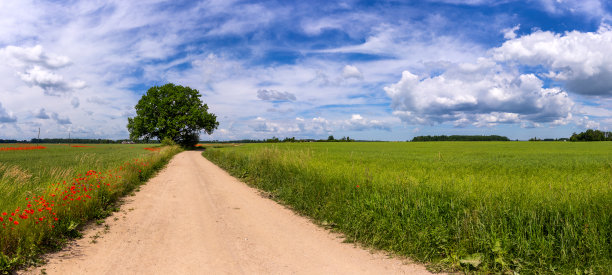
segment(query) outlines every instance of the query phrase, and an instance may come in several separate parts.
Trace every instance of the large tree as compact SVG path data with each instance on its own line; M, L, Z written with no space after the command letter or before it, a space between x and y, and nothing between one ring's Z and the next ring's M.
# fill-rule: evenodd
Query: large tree
M216 115L208 112L208 106L201 101L200 94L197 90L170 83L160 86L153 86L144 94L135 107L136 111L136 116L132 118L128 118L128 123L127 127L130 134L130 138L134 140L143 138L147 140L154 138L161 140L168 138L181 145L186 146L194 146L199 140L199 134L202 129L208 134L212 134L219 124L216 119Z

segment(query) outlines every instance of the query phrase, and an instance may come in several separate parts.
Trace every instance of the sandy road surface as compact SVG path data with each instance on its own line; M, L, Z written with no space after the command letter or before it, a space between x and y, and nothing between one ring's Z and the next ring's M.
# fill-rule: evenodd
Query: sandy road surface
M48 264L26 272L32 274L108 274L427 274L425 267L388 258L382 253L372 254L351 244L343 243L341 238L314 225L305 218L296 215L289 210L268 199L262 197L256 190L245 185L201 156L201 152L189 151L176 155L166 168L150 181L133 197L128 198L121 211L106 219L107 229L103 226L88 229L82 239L76 241L66 249L48 256Z

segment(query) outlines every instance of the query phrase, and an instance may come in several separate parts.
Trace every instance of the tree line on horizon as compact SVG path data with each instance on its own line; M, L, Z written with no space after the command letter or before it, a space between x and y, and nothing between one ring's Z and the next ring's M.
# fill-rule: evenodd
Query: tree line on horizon
M444 135L434 136L429 135L425 136L416 136L410 141L415 142L440 141L511 141L508 137L496 135L490 135L486 136L482 135L454 135L448 136Z
M584 132L578 133L579 134L573 133L569 140L572 141L612 141L612 132L588 129Z
M62 144L66 143L70 144L74 143L75 144L120 144L126 142L142 144L157 143L161 143L157 140L148 140L150 141L138 140L134 141L129 139L121 139L117 140L107 139L85 139L73 138L69 139L65 138L46 138L42 139L34 138L29 140L4 139L0 139L0 143L30 143L34 144L38 143L55 144Z

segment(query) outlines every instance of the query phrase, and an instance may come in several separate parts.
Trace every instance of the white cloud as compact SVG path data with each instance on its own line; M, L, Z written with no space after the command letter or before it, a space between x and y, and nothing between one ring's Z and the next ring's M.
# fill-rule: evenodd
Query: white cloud
M34 113L34 117L40 119L49 119L50 117L46 112L45 108L40 108L39 110Z
M606 10L603 5L601 0L538 0L539 4L545 11L549 13L558 15L566 13L577 14L582 14L591 17L598 17L606 15Z
M93 96L88 98L85 100L89 103L100 105L108 105L111 103L110 101L105 99L98 96Z
M37 45L33 47L24 47L10 46L0 49L0 61L4 61L8 65L17 70L17 75L19 75L20 79L29 85L41 87L47 95L52 95L56 96L61 95L76 89L82 89L87 85L83 80L66 81L63 76L58 73L59 70L72 64L71 60L66 56L44 53L42 45Z
M265 134L263 136L256 134L252 136L263 137L269 137L269 135L286 136L300 136L304 137L308 136L329 134L332 130L331 123L326 118L317 117L310 119L297 118L294 120L281 120L271 121L262 117L258 117L252 121L249 127L256 132Z
M533 5L530 3L535 2L535 7L543 10L548 13L555 15L562 15L568 13L585 15L589 17L599 17L607 15L603 4L605 0L537 0L533 1L505 0L498 0L494 1L486 0L427 0L430 2L438 2L450 4L475 6L480 5L493 6L511 2L527 2L522 5Z
M480 0L427 0L430 2L438 2L450 4L465 5L478 5L487 4L505 2L503 1L498 1Z
M13 113L8 111L2 107L2 105L0 102L0 124L9 123L13 123L17 121L17 119Z
M0 54L5 56L12 64L18 66L37 65L52 69L62 68L71 64L71 60L66 56L48 54L43 52L43 48L40 44L33 47L29 47L8 46L4 49L0 49Z
M517 25L511 28L507 28L502 30L503 35L504 33L504 38L507 39L513 39L517 37L516 31L520 29L520 24Z
M591 120L588 116L584 116L576 120L576 125L577 125L586 129L600 129L600 123L596 121Z
M297 97L293 94L288 92L282 92L275 90L273 90L261 89L257 91L257 97L262 100L271 101L295 101Z
M71 91L74 89L81 89L86 86L85 82L80 80L70 82L65 80L62 76L47 70L39 66L33 66L32 68L28 69L23 73L18 73L22 80L30 85L38 86L44 90L45 94L49 95L56 96L62 95Z
M56 122L59 124L65 125L66 124L72 124L72 123L68 117L60 117L60 115L59 114L54 112L54 113L51 114L51 118Z
M612 96L612 46L612 27L603 24L597 32L584 32L574 31L563 34L558 34L546 31L537 31L531 34L507 41L500 47L492 50L494 59L501 62L514 62L529 66L542 66L549 71L545 76L554 80L565 83L567 90L573 92L586 95Z
M509 71L489 60L482 58L476 63L455 64L448 67L445 72L439 75L421 78L405 70L400 81L384 88L391 99L394 113L404 121L410 123L432 125L438 123L451 122L458 126L472 125L477 126L491 126L503 123L516 123L520 121L528 121L540 123L552 122L569 115L574 104L566 93L557 88L543 88L543 82L532 74L519 74L513 71Z
M256 124L252 125L253 130L257 132L276 133L280 132L282 130L278 124L266 121L261 118L258 118Z
M351 65L347 65L343 67L342 77L345 79L353 78L357 79L361 79L363 78L363 74L361 72L357 67Z
M235 5L231 7L233 13L241 15L239 16L233 16L228 19L223 21L220 25L210 30L206 35L213 35L242 34L257 30L262 28L269 24L279 17L281 17L287 12L282 9L278 9L272 10L261 4L245 4L241 5ZM226 14L227 10L221 12Z
M391 131L391 126L387 123L377 120L371 120L363 118L360 114L353 114L350 119L341 122L341 126L346 130L353 131L376 130L380 130Z

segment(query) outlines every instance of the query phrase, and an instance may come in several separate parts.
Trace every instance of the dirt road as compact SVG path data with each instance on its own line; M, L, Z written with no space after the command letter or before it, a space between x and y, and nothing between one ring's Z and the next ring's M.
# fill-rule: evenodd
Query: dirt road
M175 156L166 168L150 181L134 196L128 198L121 211L106 219L107 228L103 225L88 229L83 238L76 241L63 251L49 255L47 265L25 272L31 274L155 274L429 274L424 267L396 259L390 259L381 253L372 254L351 244L343 243L341 238L312 224L309 220L300 216L270 200L262 197L257 191L234 178L204 158L196 151L187 151Z

